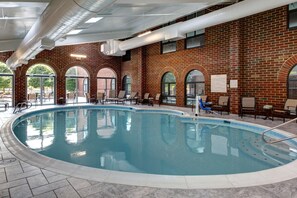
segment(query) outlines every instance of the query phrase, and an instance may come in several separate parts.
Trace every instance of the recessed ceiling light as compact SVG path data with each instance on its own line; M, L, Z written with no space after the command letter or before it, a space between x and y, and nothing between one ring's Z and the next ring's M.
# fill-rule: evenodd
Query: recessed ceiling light
M95 23L104 18L102 17L95 17L91 18L87 21L84 23Z
M66 34L68 35L74 35L79 33L84 29L74 29L76 30L71 30L71 31Z

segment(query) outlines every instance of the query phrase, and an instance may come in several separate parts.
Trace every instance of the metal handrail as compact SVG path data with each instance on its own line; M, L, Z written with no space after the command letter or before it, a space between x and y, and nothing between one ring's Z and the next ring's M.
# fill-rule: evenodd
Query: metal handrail
M273 144L279 142L280 142L291 139L296 138L297 138L297 136L294 136L278 140L272 141L267 141L265 138L265 133L266 133L272 130L280 127L292 122L297 121L297 118L295 118L291 120L281 124L274 127L272 127L263 131L262 133L262 137L263 141L269 144Z

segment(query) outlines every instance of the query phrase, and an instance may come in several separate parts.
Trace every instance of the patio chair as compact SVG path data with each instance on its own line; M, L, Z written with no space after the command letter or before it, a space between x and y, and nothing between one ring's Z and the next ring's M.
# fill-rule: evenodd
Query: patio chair
M161 94L159 93L157 93L155 97L156 98L150 98L152 101L152 107L154 103L159 105L160 107L161 101Z
M213 105L212 108L212 110L219 111L221 114L222 116L222 112L227 112L229 115L230 109L229 100L229 96L220 96L218 102L218 104L217 105Z
M293 118L297 117L297 113L296 115L297 109L297 99L287 99L284 106L284 109L273 109L272 112L272 120L274 120L274 117L278 117L283 118L283 122L285 122L285 118Z
M132 102L132 101L136 101L134 102L137 103L138 96L138 92L131 92L130 96L126 99L126 101L130 101L130 105Z
M67 94L67 100L72 100L72 101L74 105L75 97L75 93L74 92L70 92L68 93Z
M145 93L143 99L141 99L140 98L139 103L144 104L149 104L149 99L150 93Z
M122 102L124 105L126 92L123 90L121 90L118 95L118 97L112 98L108 98L108 101L114 102L118 104L120 102Z
M96 103L96 100L93 96L91 99L90 93L86 92L88 93L85 93L86 101L88 103Z
M104 104L104 99L105 95L104 92L97 92L97 96L96 100L97 98L97 103L101 102L99 103Z
M256 119L256 101L255 97L242 97L241 100L240 110L240 114L241 118L242 118L244 114L253 114L255 119Z
M29 93L28 96L28 101L36 103L35 104L36 106L37 100L37 94L35 93Z

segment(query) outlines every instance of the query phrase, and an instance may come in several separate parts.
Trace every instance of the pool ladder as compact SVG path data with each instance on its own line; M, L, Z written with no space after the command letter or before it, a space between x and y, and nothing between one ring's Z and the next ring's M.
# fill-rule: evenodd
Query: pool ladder
M295 136L287 137L289 138L280 139L272 141L267 141L265 138L265 134L270 131L274 129L278 128L292 122L297 121L297 118L295 118L291 120L281 124L274 127L272 127L263 131L262 134L262 138L265 143L272 144L276 143L281 142L292 139L297 138L296 134Z

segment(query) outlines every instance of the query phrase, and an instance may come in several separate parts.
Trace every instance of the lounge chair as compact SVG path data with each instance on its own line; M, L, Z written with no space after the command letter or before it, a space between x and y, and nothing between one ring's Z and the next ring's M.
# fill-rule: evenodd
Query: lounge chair
M156 98L150 98L150 99L152 102L152 107L153 105L154 104L158 104L160 107L161 101L161 94L159 93L157 93L155 97Z
M219 111L221 114L222 116L222 112L227 112L229 115L230 109L229 100L229 96L220 96L218 102L218 104L217 105L213 105L212 108L212 110Z
M140 98L139 103L144 104L151 104L149 103L150 99L149 98L150 94L149 93L145 93L143 99L141 99Z
M118 104L120 102L122 102L124 105L126 92L123 90L121 90L118 95L118 97L114 98L108 98L107 100L111 102L114 102Z
M96 96L97 103L101 102L99 103L104 104L104 99L105 95L104 92L97 92L97 98Z
M86 102L89 103L96 103L96 99L94 97L92 98L90 97L90 93L85 93L86 98Z
M134 102L137 103L138 97L138 92L131 92L130 96L126 99L126 101L130 101L130 105L132 102L132 101L136 101Z
M274 120L274 117L279 117L283 118L283 122L285 122L285 118L293 118L297 117L297 113L296 115L297 109L297 99L287 99L284 106L284 109L273 109L272 112L272 120Z
M255 97L242 97L241 100L240 110L240 114L241 118L242 118L244 114L253 114L255 119L256 119L256 101Z

